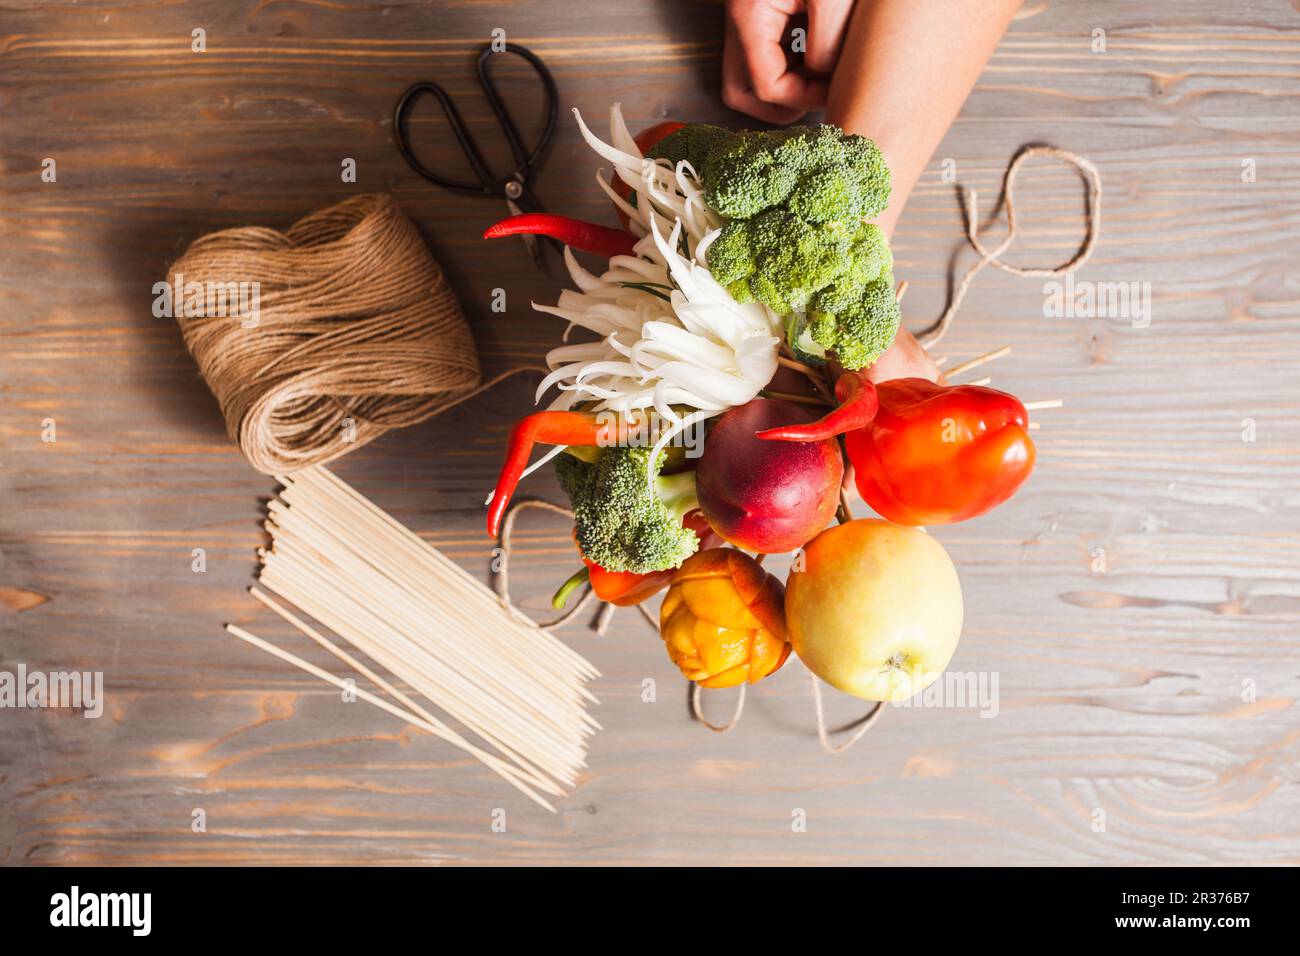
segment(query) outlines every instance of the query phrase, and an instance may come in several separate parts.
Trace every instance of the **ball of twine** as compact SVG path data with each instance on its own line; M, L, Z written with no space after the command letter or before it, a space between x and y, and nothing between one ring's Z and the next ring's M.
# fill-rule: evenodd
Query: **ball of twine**
M286 233L256 226L226 230L198 238L169 270L169 283L177 292L173 310L189 350L220 405L230 435L253 466L266 474L284 474L333 460L392 429L421 422L468 396L479 383L480 371L472 336L457 300L417 230L389 195L361 195L298 220ZM230 307L213 308L212 288L232 289L242 283L242 303L254 302L257 310L235 315Z

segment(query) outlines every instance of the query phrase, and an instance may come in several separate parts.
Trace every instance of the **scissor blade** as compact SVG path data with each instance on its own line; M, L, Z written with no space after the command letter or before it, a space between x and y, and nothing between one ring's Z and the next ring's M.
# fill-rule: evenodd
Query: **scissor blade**
M542 256L541 246L537 239L537 236L525 234L521 236L525 243L536 267L543 272L547 271L545 263Z
M521 236L537 268L544 273L548 272L542 252L542 247L536 235L530 234L522 234ZM512 216L522 215L523 209L513 200L507 197L506 204Z

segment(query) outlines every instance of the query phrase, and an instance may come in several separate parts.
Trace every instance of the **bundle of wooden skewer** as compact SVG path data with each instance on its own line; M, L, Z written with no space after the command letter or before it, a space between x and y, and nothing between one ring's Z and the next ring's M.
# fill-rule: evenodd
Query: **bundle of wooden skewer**
M599 674L588 661L523 616L506 608L488 588L326 469L317 467L277 479L285 486L269 504L270 548L260 551L263 567L252 595L389 697L355 687L356 696L468 752L540 805L555 810L541 794L562 795L586 765L586 738L600 727L585 709L597 700L584 685ZM232 624L230 633L340 688L352 690L354 685ZM410 689L408 694L265 592L269 591L303 611ZM468 736L454 729L419 702L420 696L467 729Z

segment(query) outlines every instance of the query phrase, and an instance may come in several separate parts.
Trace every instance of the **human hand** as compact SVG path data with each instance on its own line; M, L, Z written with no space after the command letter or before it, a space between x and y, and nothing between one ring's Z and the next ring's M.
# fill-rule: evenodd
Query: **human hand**
M946 381L931 355L906 328L900 326L893 344L867 369L867 377L874 383L900 378L918 377L942 384Z
M723 69L722 99L728 107L769 123L781 125L794 122L809 111L825 107L830 76L837 62L853 0L727 0ZM806 46L801 68L792 68L787 53L793 18L807 14Z

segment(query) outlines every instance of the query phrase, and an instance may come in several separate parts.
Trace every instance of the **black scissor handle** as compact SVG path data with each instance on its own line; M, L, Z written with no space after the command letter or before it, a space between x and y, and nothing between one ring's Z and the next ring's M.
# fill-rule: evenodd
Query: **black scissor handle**
M495 53L490 43L480 52L477 63L477 75L486 97L507 141L516 165L515 172L504 180L498 179L486 165L453 100L440 85L428 81L416 83L403 92L394 109L394 137L400 154L416 172L428 180L446 188L490 195L510 195L506 184L514 180L522 188L530 180L533 165L539 160L553 136L558 114L558 93L553 77L541 59L525 48L517 45L507 46L502 52L517 54L529 63L542 81L546 98L547 120L542 135L529 153L486 65ZM478 181L474 183L444 177L425 166L411 150L406 122L414 102L423 94L433 95L438 101L447 121Z
M543 61L530 50L517 44L508 44L501 52L519 56L530 64L543 84L546 110L546 123L542 133L532 151L528 152L504 101L499 92L488 68L488 64L497 53L490 43L480 51L477 62L477 72L480 83L509 143L516 166L516 172L526 183L534 167L549 145L554 133L558 116L558 91L553 77Z
M497 192L495 179L484 162L467 130L454 102L442 87L435 83L426 81L414 84L403 92L394 109L394 136L399 153L418 174L440 186L463 191L478 192L491 195ZM479 181L475 183L449 179L429 169L413 153L408 139L406 123L411 107L422 94L432 94L439 102L450 127Z

